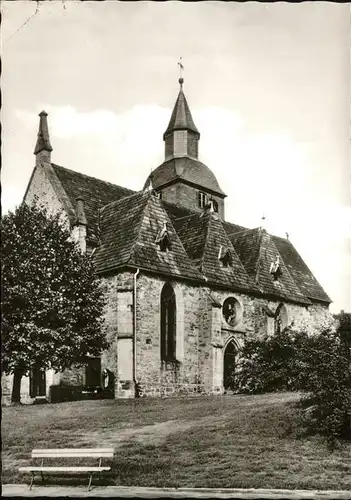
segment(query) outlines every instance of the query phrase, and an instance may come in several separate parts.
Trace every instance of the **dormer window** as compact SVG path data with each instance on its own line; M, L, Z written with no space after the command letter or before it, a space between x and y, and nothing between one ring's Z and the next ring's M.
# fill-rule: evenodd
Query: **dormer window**
M224 267L228 267L232 262L232 258L230 250L228 247L221 246L219 252L218 258L222 263Z
M167 226L167 222L164 222L163 227L159 232L156 238L155 242L159 247L162 252L165 252L170 249L171 245L171 242L169 232Z
M270 273L273 277L273 281L279 281L280 276L282 275L282 271L280 265L280 259L278 255L277 255L275 261L271 263L270 269Z
M208 197L205 193L201 192L199 192L198 195L198 200L199 206L201 209L205 209L208 204Z

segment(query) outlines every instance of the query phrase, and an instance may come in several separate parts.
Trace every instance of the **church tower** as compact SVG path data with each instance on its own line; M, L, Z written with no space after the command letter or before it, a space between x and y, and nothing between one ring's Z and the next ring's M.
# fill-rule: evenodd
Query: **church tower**
M165 144L165 159L167 160L174 157L188 156L197 159L198 157L198 143L200 138L200 134L195 125L186 99L183 90L183 86L184 78L179 78L180 90L167 128L163 136Z
M221 189L215 176L209 168L198 160L200 134L193 120L190 109L183 91L184 78L179 78L180 90L167 127L163 135L163 139L165 143L165 161L150 174L145 184L144 188L151 185L163 200L194 211L202 211L211 205L216 212L224 219L224 199L226 195Z

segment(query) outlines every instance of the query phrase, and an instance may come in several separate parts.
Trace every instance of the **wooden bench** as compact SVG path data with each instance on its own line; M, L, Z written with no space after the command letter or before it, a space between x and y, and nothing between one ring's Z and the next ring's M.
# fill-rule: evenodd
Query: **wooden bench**
M44 472L59 472L57 473L74 472L76 473L85 472L89 473L89 478L88 491L90 490L93 473L99 473L99 475L104 471L108 471L112 468L108 466L102 466L102 458L112 458L114 454L114 449L110 448L95 448L78 449L73 448L71 449L33 449L31 455L32 459L41 459L41 466L31 466L18 468L20 472L30 472L32 476L29 488L30 490L34 481L35 472L41 473L42 480L44 480ZM71 458L94 458L99 461L97 466L66 466L44 465L44 460L49 458L62 458L66 459Z

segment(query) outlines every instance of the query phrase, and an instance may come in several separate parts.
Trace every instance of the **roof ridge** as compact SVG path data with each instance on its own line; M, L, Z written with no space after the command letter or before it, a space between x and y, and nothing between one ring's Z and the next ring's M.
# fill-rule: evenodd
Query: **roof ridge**
M132 259L132 255L134 254L136 245L138 243L142 225L145 213L145 210L150 200L150 192L142 192L142 194L145 194L145 206L144 206L138 223L139 227L137 229L136 234L135 241L131 247L130 251L129 256L126 262L128 264Z
M82 173L75 170L69 169L55 163L51 163L52 166L67 171L71 173L77 174L83 177L95 180L109 185L126 191L130 191L132 195L134 193L136 192L132 190L132 189L121 186L118 185L111 182L100 179L96 177L85 174Z
M125 200L134 196L143 194L146 192L142 190L141 190L131 193L131 194L121 198L113 201L102 206L99 210L100 211L104 210L104 209L113 205L115 205Z
M188 218L190 217L199 216L200 218L201 213L194 212L194 213L181 217L175 219L178 221L182 219Z
M259 238L259 243L258 256L257 260L255 264L255 282L258 286L259 282L260 263L262 252L263 249L262 248L263 232L262 230L259 234L258 232Z
M228 237L235 235L238 235L244 233L248 233L246 232L257 230L257 228L248 228L242 231L239 231L230 233L226 233ZM228 221L223 221L226 222Z

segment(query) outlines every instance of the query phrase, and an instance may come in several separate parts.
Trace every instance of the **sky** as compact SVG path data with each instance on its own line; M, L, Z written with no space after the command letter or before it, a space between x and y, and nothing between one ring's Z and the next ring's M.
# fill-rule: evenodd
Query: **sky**
M350 5L325 2L278 3L236 2L84 2L54 0L1 2L2 20L1 46L3 68L2 77L2 213L21 203L35 162L33 154L38 128L38 113L43 109L48 111L53 163L139 191L151 171L164 160L163 136L179 90L179 56L184 64L184 91L196 125L200 132L199 159L212 169L226 195L226 220L251 228L263 225L270 233L289 238L333 301L331 312L351 311L350 107L351 87L350 50Z

